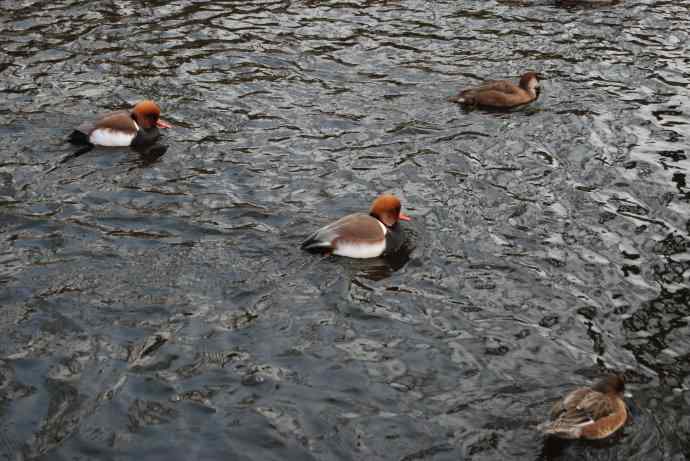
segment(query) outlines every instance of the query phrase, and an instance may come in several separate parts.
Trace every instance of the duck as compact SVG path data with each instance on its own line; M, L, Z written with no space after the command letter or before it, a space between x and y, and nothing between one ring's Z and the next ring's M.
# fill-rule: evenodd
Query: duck
M126 146L141 147L155 144L160 136L159 128L171 128L171 125L160 118L160 107L154 101L144 100L136 104L131 111L121 110L98 115L94 120L87 121L78 126L70 135L68 139L71 143L91 146L122 147Z
M450 101L470 106L478 106L505 109L527 104L536 100L540 93L539 75L535 72L528 72L522 75L518 84L505 80L501 80L489 81L477 87L469 88L461 91L455 96L449 98Z
M562 399L554 404L551 411L549 420L537 427L543 434L566 439L603 439L611 435L623 427L627 420L628 412L623 397L625 389L625 381L623 376L619 374L609 374L598 381L591 387L580 387L570 392Z
M555 3L558 6L572 7L573 6L593 6L591 7L600 6L606 6L618 4L621 0L556 0Z
M401 202L395 195L384 194L377 197L373 202L368 213L356 213L348 215L315 231L301 245L301 249L314 253L324 253L359 259L374 258L387 254L395 253L403 244L403 234L399 221L410 221L411 217L401 212Z

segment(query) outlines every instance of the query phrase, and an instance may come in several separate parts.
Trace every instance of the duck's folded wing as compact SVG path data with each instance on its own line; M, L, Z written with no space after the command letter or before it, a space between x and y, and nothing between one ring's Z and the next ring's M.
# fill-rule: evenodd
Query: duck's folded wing
M301 245L301 249L314 250L321 249L326 250L331 248L336 240L350 242L355 242L366 243L378 241L386 237L382 224L376 219L366 214L359 213L346 216L330 224L319 229L308 237Z
M613 414L617 411L616 401L605 394L595 391L591 391L579 402L576 408L580 412L588 414L592 419L597 420Z
M504 80L498 80L494 81L490 81L486 82L477 88L478 91L494 91L511 94L518 93L520 92L520 88L511 82Z
M133 119L130 112L123 110L105 113L97 119L93 126L96 128L107 127L116 131L129 132L136 132L138 128Z
M566 397L565 397L555 402L552 407L550 413L550 419L553 420L557 419L560 415L564 413L568 407L568 400L573 398L573 396L585 389L578 389L568 394ZM577 401L581 400L581 396Z
M496 107L503 107L507 108L522 104L526 102L520 95L513 93L508 93L491 89L484 91L472 92L465 95L465 99L467 102L481 105Z

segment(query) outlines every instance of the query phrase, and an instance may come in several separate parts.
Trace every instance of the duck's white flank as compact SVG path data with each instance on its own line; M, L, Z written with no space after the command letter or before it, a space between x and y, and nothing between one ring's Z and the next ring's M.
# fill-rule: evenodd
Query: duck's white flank
M136 132L132 133L129 133L108 128L99 128L90 133L89 141L94 145L114 147L129 146L136 135ZM134 122L137 132L139 128L138 125Z
M367 244L339 241L332 254L353 258L361 259L378 257L384 252L386 244L385 238L379 243L371 244Z

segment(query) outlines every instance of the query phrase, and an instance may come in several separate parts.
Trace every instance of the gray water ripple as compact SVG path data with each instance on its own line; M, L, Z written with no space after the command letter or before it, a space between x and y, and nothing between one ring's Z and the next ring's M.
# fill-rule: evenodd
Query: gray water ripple
M607 5L565 2L283 1L206 1L148 2L2 2L0 71L2 152L0 159L0 297L2 304L0 351L0 455L9 459L117 458L232 459L681 459L688 450L687 300L689 221L687 178L688 95L687 8L682 2L624 1ZM631 420L620 439L602 447L571 443L554 455L533 430L557 395L598 376L604 368L626 370L632 391ZM346 213L366 210L376 193L398 193L413 221L406 226L408 242L400 258L375 262L306 255L296 247L310 231ZM62 140L82 118L97 111L124 108L145 96L158 100L175 129L165 131L166 155L148 163L124 149L98 149L60 165L71 150ZM543 96L530 106L504 113L458 108L445 98L487 78L516 78L528 68L545 74Z

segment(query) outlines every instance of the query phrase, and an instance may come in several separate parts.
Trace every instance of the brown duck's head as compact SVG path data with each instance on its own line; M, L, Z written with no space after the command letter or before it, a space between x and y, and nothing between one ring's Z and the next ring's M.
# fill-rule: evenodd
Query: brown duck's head
M146 100L136 104L132 111L132 116L140 127L144 129L149 129L155 126L162 128L170 128L171 125L160 119L160 108L154 101Z
M370 215L376 218L388 227L393 227L399 220L410 221L410 217L401 212L401 202L397 197L388 194L384 194L375 199L370 209Z
M540 86L539 79L541 75L535 72L528 72L523 74L519 82L519 86L530 93L535 95L535 97L539 95L540 90Z
M623 374L610 374L605 377L599 380L592 388L593 390L604 393L608 394L623 395L625 390L625 380Z

